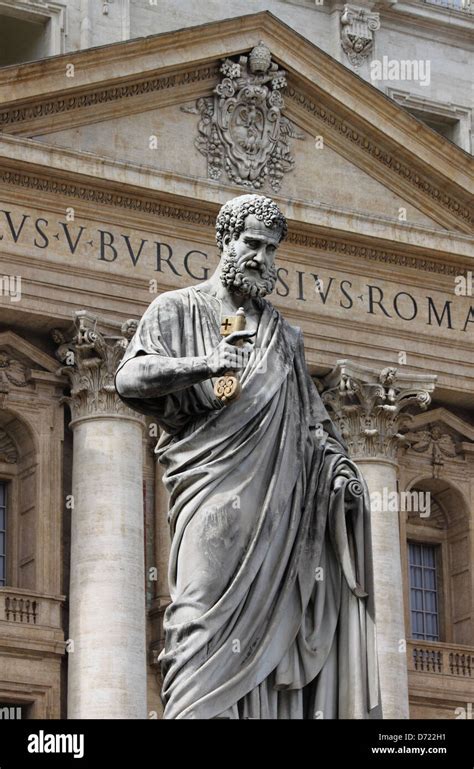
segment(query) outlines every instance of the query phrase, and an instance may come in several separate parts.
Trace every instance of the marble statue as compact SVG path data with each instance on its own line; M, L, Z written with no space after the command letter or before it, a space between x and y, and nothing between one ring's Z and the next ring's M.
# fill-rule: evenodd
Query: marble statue
M228 201L219 211L216 228L221 260L213 276L202 284L160 294L147 309L116 373L116 387L121 399L133 409L153 417L162 429L157 449L169 495L169 518L172 540L169 570L170 605L164 617L165 645L162 656L164 719L298 719L369 718L378 704L378 694L368 495L366 486L330 418L306 367L301 329L289 324L268 300L276 282L275 255L288 230L285 218L272 199L250 193Z

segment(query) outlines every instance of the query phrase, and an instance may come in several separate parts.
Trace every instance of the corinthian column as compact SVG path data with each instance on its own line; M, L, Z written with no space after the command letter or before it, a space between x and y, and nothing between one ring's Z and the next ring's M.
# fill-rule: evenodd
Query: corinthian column
M411 417L407 407L424 409L429 406L436 376L410 376L390 367L380 370L362 367L344 360L323 380L324 393L322 397L349 448L350 457L356 462L367 482L371 500L371 518L378 652L382 716L387 719L408 718L408 692L403 589L399 527L399 510L397 488L397 449L405 440L399 429Z
M57 354L63 365L60 371L70 379L71 426L74 432L71 544L70 613L68 669L68 717L73 719L90 718L146 718L145 595L142 471L142 421L122 404L114 390L114 373L128 343L124 336L108 336L96 330L96 319L80 311L75 318L75 334L69 343L57 331L53 334L60 343ZM131 322L121 327L126 335Z

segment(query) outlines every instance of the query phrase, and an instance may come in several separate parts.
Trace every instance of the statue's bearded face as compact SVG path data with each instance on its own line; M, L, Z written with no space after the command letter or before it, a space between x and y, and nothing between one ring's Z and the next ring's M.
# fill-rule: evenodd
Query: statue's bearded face
M252 214L245 219L245 227L237 239L225 241L222 256L221 279L223 284L229 291L252 297L263 297L273 291L277 276L274 261L282 233L280 228L269 228Z

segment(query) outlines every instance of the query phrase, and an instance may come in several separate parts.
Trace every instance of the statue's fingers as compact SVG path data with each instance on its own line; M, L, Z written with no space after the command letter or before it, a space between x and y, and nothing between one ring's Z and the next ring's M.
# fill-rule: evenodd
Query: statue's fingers
M242 369L245 365L245 361L244 361L242 356L238 355L233 355L235 356L231 356L228 358L228 362L229 368L230 368L234 370L238 370Z
M244 353L242 348L239 348L230 345L224 349L223 354L225 360L241 360L247 357L246 353Z
M227 343L232 345L236 342L240 340L246 341L256 335L256 331L243 330L241 331L232 332L229 336L225 338Z

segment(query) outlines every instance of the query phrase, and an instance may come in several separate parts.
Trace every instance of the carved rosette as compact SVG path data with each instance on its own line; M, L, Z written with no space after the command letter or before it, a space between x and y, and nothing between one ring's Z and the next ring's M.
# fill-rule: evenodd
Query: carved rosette
M389 367L379 371L367 368L345 361L338 361L337 367L322 382L323 390L322 399L348 446L350 455L359 458L382 458L395 459L400 446L407 443L406 437L400 430L413 416L405 409L411 405L425 410L430 403L436 380L436 376L412 376L402 373L395 368Z
M351 64L356 67L360 66L363 62L372 53L374 41L373 33L380 28L380 15L358 6L346 4L341 16L341 44L344 51L348 57Z
M83 311L75 313L73 337L68 342L61 331L56 328L53 332L53 338L59 345L55 354L63 365L57 372L70 380L70 395L64 398L71 408L72 421L89 416L97 416L132 415L139 418L126 407L117 395L114 382L116 369L137 327L137 322L133 320L126 321L122 326L120 335L115 336L102 333L97 330L97 319Z
M210 179L220 180L224 172L232 182L251 189L260 189L267 182L275 192L279 192L284 174L293 169L295 162L290 150L290 138L304 139L304 134L298 131L292 122L282 114L284 103L282 93L286 87L286 72L272 61L271 52L261 40L247 56L242 56L236 61L225 59L220 66L221 80L214 90L214 96L198 99L194 108L182 107L183 111L201 115L195 146L208 160L208 175Z

